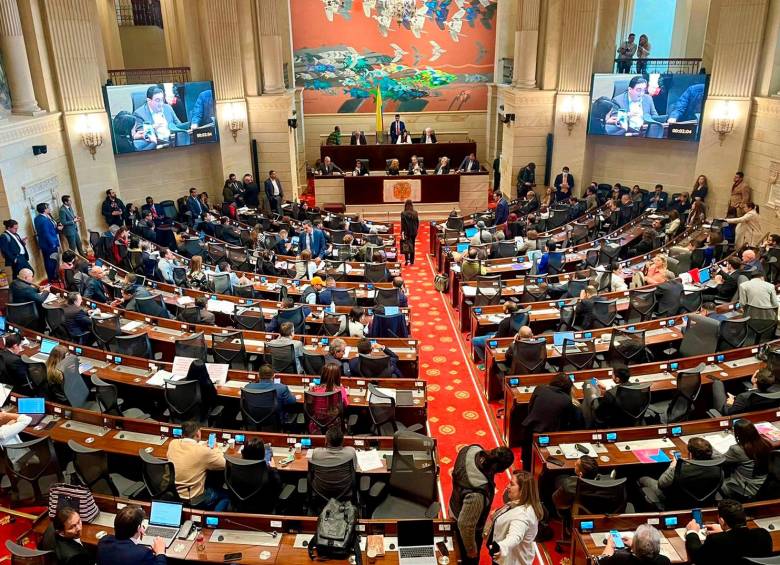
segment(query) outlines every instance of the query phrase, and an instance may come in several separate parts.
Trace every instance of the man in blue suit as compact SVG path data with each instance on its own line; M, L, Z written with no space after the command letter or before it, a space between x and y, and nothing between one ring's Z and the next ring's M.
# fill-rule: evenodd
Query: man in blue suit
M282 208L281 208L284 197L283 190L280 182L275 171L276 170L269 170L269 178L265 180L264 184L265 192L272 210L280 215L282 214Z
M146 139L150 142L155 144L170 143L172 136L179 132L186 132L188 124L182 123L176 115L171 105L166 103L164 90L160 86L154 85L147 89L146 97L147 103L135 110L134 114L143 124ZM185 139L179 140L178 145L189 145L189 136Z
M146 514L139 506L129 505L119 510L114 520L114 535L107 535L99 540L97 550L97 565L165 565L167 562L165 554L165 543L160 537L154 538L151 547L139 544L144 536L145 528L142 524Z
M36 207L38 214L34 220L34 225L40 250L42 254L45 268L49 282L58 281L58 254L60 246L59 235L62 225L58 223L52 218L48 203L39 203Z
M321 259L325 257L327 250L327 246L324 234L321 230L315 229L310 221L307 220L303 222L304 230L301 234L299 244L300 251L307 249L311 252L313 258L318 257Z
M18 235L19 224L16 220L11 219L3 221L6 230L0 237L0 253L2 253L6 266L11 266L13 277L16 278L21 270L25 268L32 270L29 261L29 253L26 247L27 238Z
M689 86L681 95L677 100L673 109L669 114L668 123L674 123L684 121L699 120L701 115L704 96L705 85L702 83Z
M394 120L390 126L391 143L395 145L398 138L402 132L406 131L405 123L400 120L400 115L396 113Z
M616 96L613 101L619 109L611 111L607 116L605 122L605 128L608 135L631 136L639 135L645 125L654 121L658 116L652 96L647 94L648 82L643 76L637 75L630 80L626 91ZM647 137L661 137L664 128L654 128L653 133L648 129Z
M197 190L194 186L189 189L189 195L187 201L187 207L191 214L191 220L193 224L197 226L203 213L207 211L197 196Z
M278 383L274 382L274 371L270 365L264 363L259 370L259 382L246 384L245 388L249 391L262 391L272 389L276 391L277 400L277 404L280 408L281 416L284 417L284 407L294 405L296 401L295 395L292 394L288 386L282 383Z
M501 191L496 191L495 196L498 200L496 207L495 214L495 225L499 226L504 224L508 220L509 214L509 205L506 199L503 195Z
M191 127L194 129L207 124L215 124L215 115L213 93L211 88L200 93L197 98L191 115Z

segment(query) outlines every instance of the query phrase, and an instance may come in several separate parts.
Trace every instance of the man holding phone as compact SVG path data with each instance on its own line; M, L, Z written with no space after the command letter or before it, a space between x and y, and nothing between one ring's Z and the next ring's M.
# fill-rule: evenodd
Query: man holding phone
M622 538L618 531L612 530L607 539L607 544L597 562L602 565L671 565L669 558L660 554L661 533L650 524L641 524L630 538Z

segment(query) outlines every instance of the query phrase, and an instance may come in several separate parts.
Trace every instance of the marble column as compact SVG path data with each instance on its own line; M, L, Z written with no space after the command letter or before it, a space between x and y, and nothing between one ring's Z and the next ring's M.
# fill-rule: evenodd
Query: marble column
M282 31L280 27L275 3L267 0L255 0L258 25L258 37L262 75L262 94L282 94L285 90L283 67L283 42Z
M538 42L539 36L540 0L520 0L517 7L516 22L513 79L513 86L518 88L533 89L537 88L536 75Z
M31 73L25 45L19 11L15 0L0 0L0 52L2 52L4 65L11 94L12 112L16 114L35 115L42 113L36 101Z

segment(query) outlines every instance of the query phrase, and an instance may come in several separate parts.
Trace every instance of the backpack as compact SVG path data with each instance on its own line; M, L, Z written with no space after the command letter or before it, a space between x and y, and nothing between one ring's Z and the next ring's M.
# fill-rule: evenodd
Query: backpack
M437 274L434 278L434 288L438 291L443 293L448 291L449 285L449 280L447 276L441 274Z
M356 565L361 565L362 559L359 542L359 536L356 529L359 513L357 508L350 502L340 502L335 499L330 499L318 517L316 533L309 542L307 549L310 559L314 560L315 548L318 558L346 559L351 555L355 555Z

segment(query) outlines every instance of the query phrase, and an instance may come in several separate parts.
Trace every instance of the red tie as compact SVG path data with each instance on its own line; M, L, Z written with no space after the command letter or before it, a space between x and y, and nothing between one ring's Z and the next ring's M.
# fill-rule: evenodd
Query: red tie
M152 213L153 219L156 219L157 218L157 214L156 209L153 204L151 207L151 211Z

